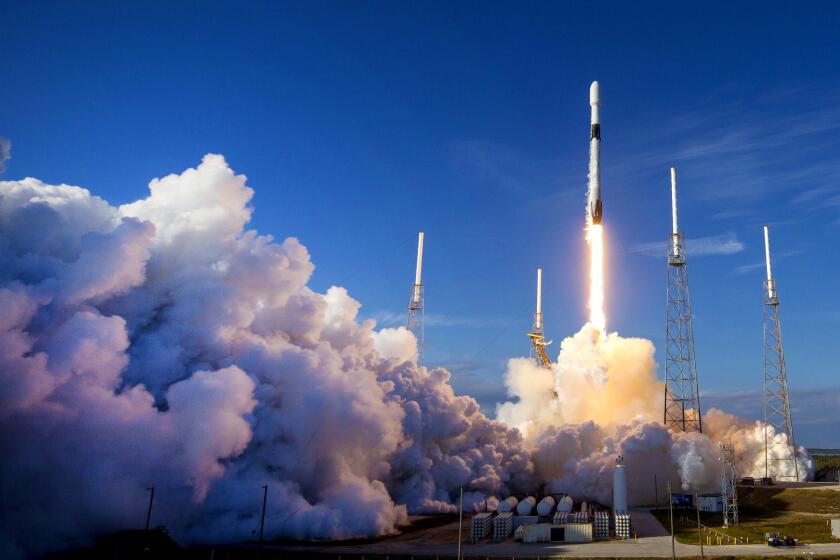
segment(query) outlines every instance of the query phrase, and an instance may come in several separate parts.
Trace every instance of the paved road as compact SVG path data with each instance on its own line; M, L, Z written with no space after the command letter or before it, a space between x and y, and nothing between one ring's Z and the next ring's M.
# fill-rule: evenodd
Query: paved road
M484 542L477 544L464 544L462 552L464 556L507 557L599 557L606 558L671 557L672 547L670 535L647 510L632 510L633 528L639 535L637 539L626 541L606 541L581 544L529 544L517 543L510 540L500 543ZM289 547L296 550L315 550L322 553L339 554L412 555L451 557L456 556L457 522L436 529L433 534L424 535L416 533L410 538L398 537L371 544L348 546L310 547ZM776 549L762 544L709 546L704 547L705 556L743 555L775 555L791 557L809 553L820 554L836 554L840 559L840 543L801 546L794 549ZM678 557L700 557L700 546L677 543L675 549ZM437 538L455 535L445 545Z

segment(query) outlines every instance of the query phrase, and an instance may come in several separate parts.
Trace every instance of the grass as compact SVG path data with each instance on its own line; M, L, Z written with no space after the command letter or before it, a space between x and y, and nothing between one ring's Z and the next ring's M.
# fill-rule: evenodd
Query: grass
M820 449L814 448L812 449L808 449L815 463L815 469L818 471L825 467L830 467L840 469L840 449Z
M701 523L729 536L749 539L749 543L763 543L765 532L777 532L795 537L803 544L832 542L829 518L840 515L840 492L758 487L752 488L738 487L739 511L739 526L726 529L722 528L722 513L701 513ZM675 511L675 535L679 541L688 544L698 544L696 514L693 510L687 512ZM670 524L667 510L658 510L653 513L667 530Z
M828 490L816 490L764 487L744 487L738 486L738 498L740 510L760 514L766 514L770 512L792 512L826 514L836 516L840 515L840 492Z

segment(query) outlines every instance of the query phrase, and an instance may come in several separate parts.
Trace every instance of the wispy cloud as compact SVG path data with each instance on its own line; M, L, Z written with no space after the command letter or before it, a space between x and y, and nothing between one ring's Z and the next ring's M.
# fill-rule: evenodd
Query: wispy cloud
M479 328L495 328L508 326L517 324L521 320L510 318L497 318L460 317L450 316L444 314L430 313L426 313L424 317L425 326L446 327ZM390 311L383 310L371 314L368 318L376 320L378 326L385 327L391 327L405 325L407 320L407 313L397 313Z
M0 136L0 173L3 173L6 169L6 162L11 159L11 141L7 138Z
M582 188L560 188L564 183L563 177L567 177L571 171L559 157L543 157L530 153L524 153L512 147L495 141L476 139L460 139L451 143L450 156L455 168L463 174L484 185L519 195L531 195L550 196L553 202L574 196L581 196Z
M835 206L834 195L840 200L840 156L835 148L840 139L840 101L836 92L791 90L757 100L729 102L721 108L702 107L662 118L664 125L647 134L650 143L639 152L627 154L626 171L644 176L651 169L659 169L674 162L691 178L690 197L722 202L726 206L713 218L728 219L763 211L766 203L793 202L797 213L811 214Z
M746 274L765 267L765 261L762 260L737 266L733 271L733 274L740 275ZM793 249L791 250L787 250L774 252L772 256L774 262L785 258L803 253L803 250L799 249Z
M690 257L729 255L735 254L744 250L745 246L733 232L725 234L695 238L686 240L686 251ZM661 257L667 253L667 241L649 242L636 244L631 247L628 252L653 257Z

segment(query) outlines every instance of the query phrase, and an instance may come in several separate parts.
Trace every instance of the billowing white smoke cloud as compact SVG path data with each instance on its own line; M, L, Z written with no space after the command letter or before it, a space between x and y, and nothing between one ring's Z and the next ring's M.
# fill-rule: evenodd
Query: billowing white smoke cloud
M614 457L623 453L631 478L631 501L652 500L653 488L641 482L641 472L706 489L717 481L717 440L734 440L743 473L754 472L762 459L762 427L712 410L704 418L705 435L671 435L660 425L662 385L656 381L652 343L611 334L599 343L588 326L561 344L561 355L551 372L520 358L510 362L506 383L518 402L499 406L500 422L483 416L474 398L454 395L447 370L418 368L415 337L404 328L375 330L374 321L357 321L360 304L339 286L320 294L306 287L314 267L304 246L293 237L280 242L247 229L253 192L242 175L235 175L221 156L208 154L196 168L151 182L149 197L117 208L80 187L46 185L34 179L0 182L0 423L3 455L0 470L5 521L0 532L0 553L5 559L76 543L98 532L142 526L149 485L157 488L153 518L183 542L245 539L258 526L263 484L270 486L266 536L337 538L390 533L412 512L453 512L459 485L464 485L466 506L494 506L509 493L539 492L542 487L608 503Z
M764 430L762 424L737 418L715 409L709 410L703 418L703 433L670 434L662 425L664 385L656 377L653 345L649 340L620 337L616 332L600 337L598 330L587 324L576 334L563 340L558 358L550 370L538 366L531 360L520 358L510 360L505 378L509 395L517 399L497 406L497 417L509 425L519 428L526 437L526 448L530 450L537 477L555 491L568 492L575 496L610 503L612 469L618 455L622 455L631 474L630 503L652 503L655 499L654 474L661 483L671 479L675 489L707 491L720 490L719 442L734 443L737 469L741 475L764 476ZM805 449L800 447L799 466L801 476L813 474L813 463Z
M153 522L166 524L178 540L246 539L258 524L263 484L270 485L267 536L335 538L388 533L406 519L407 512L453 511L458 485L467 485L467 504L534 486L533 468L518 432L484 416L473 398L454 396L446 370L417 368L415 337L403 328L376 331L373 321L357 322L360 305L338 286L321 295L306 287L314 267L304 246L292 237L280 243L247 229L252 193L244 176L234 174L220 155L207 155L198 167L151 182L148 198L116 208L80 187L46 185L34 179L0 182L0 418L4 459L0 464L5 520L0 537L0 552L29 554L78 542L98 532L143 525L148 486L157 486Z

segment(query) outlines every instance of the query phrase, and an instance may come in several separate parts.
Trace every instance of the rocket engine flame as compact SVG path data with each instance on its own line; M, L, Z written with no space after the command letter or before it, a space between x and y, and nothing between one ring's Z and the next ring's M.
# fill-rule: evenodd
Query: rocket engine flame
M606 317L604 307L604 259L603 228L602 224L589 224L587 231L587 239L590 249L590 284L589 307L590 316L589 321L600 333L604 333L606 328Z

